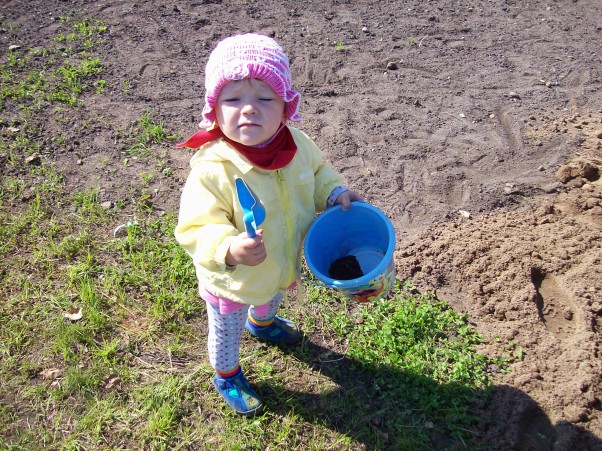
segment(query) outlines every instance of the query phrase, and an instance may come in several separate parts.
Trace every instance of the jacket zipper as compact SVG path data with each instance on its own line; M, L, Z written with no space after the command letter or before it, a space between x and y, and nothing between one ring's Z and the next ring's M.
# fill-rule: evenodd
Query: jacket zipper
M295 268L294 263L291 267L290 261L295 261L295 256L292 247L293 239L293 228L291 222L291 215L287 213L290 211L290 201L289 194L284 176L281 169L276 170L279 187L281 194L284 221L285 223L284 239L285 241L287 262L288 272L286 280L290 279L291 268ZM291 277L295 277L293 273Z

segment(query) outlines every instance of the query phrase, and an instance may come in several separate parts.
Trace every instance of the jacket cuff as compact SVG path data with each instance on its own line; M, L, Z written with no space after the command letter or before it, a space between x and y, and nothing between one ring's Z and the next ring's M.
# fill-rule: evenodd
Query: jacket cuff
M226 263L226 256L229 249L231 245L236 237L234 236L228 236L219 244L216 250L215 256L215 260L221 270L233 269L235 267L229 267Z
M339 196L344 192L348 191L348 189L344 186L336 186L338 187L334 188L330 194L327 199L327 208L333 207L335 203Z

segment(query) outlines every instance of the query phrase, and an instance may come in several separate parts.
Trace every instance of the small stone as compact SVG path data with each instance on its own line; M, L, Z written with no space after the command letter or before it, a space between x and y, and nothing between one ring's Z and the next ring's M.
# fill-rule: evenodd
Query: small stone
M512 99L521 99L520 95L517 93L513 91L511 91L508 93L508 97Z
M569 189L580 188L586 183L586 179L585 179L578 177L569 181L566 185Z
M587 416L583 410L579 407L575 405L570 405L572 406L567 406L564 410L564 418L571 423L578 423L586 420Z
M495 374L500 373L501 369L500 368L497 364L492 364L487 367L487 371Z
M31 165L40 165L41 163L41 158L39 154L34 154L30 156L29 156L25 159L25 163Z
M515 185L511 183L506 183L503 191L505 195L520 194L520 189Z
M542 187L542 188L546 194L551 194L557 192L558 190L562 185L562 183L560 182L555 182L550 184L549 184Z
M387 69L390 70L397 70L398 68L398 66L396 62L395 62L392 61L387 64Z
M72 306L67 309L67 311L63 313L63 316L73 322L79 320L83 317L82 308L77 306Z
M63 375L63 371L59 369L55 368L51 368L41 371L39 374L43 379L48 380L55 380L62 377Z

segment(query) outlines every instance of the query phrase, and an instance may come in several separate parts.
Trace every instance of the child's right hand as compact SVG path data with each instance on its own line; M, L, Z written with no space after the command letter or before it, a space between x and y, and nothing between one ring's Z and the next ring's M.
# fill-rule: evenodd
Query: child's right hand
M239 264L254 266L258 265L264 261L267 255L266 249L262 238L263 230L259 228L255 237L249 238L245 232L237 236L230 246L230 247L226 256L226 262L230 267Z

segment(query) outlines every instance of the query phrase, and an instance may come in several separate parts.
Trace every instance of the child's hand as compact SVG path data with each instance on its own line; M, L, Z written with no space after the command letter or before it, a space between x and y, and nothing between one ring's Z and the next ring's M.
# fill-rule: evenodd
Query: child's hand
M264 261L267 255L264 243L262 239L263 230L258 228L256 237L249 238L245 232L238 235L231 245L226 256L226 262L230 267L239 264L254 266L258 265Z
M350 203L354 201L364 201L363 197L357 193L351 190L347 190L340 194L334 203L335 205L339 204L342 205L342 209L345 211L349 209Z

